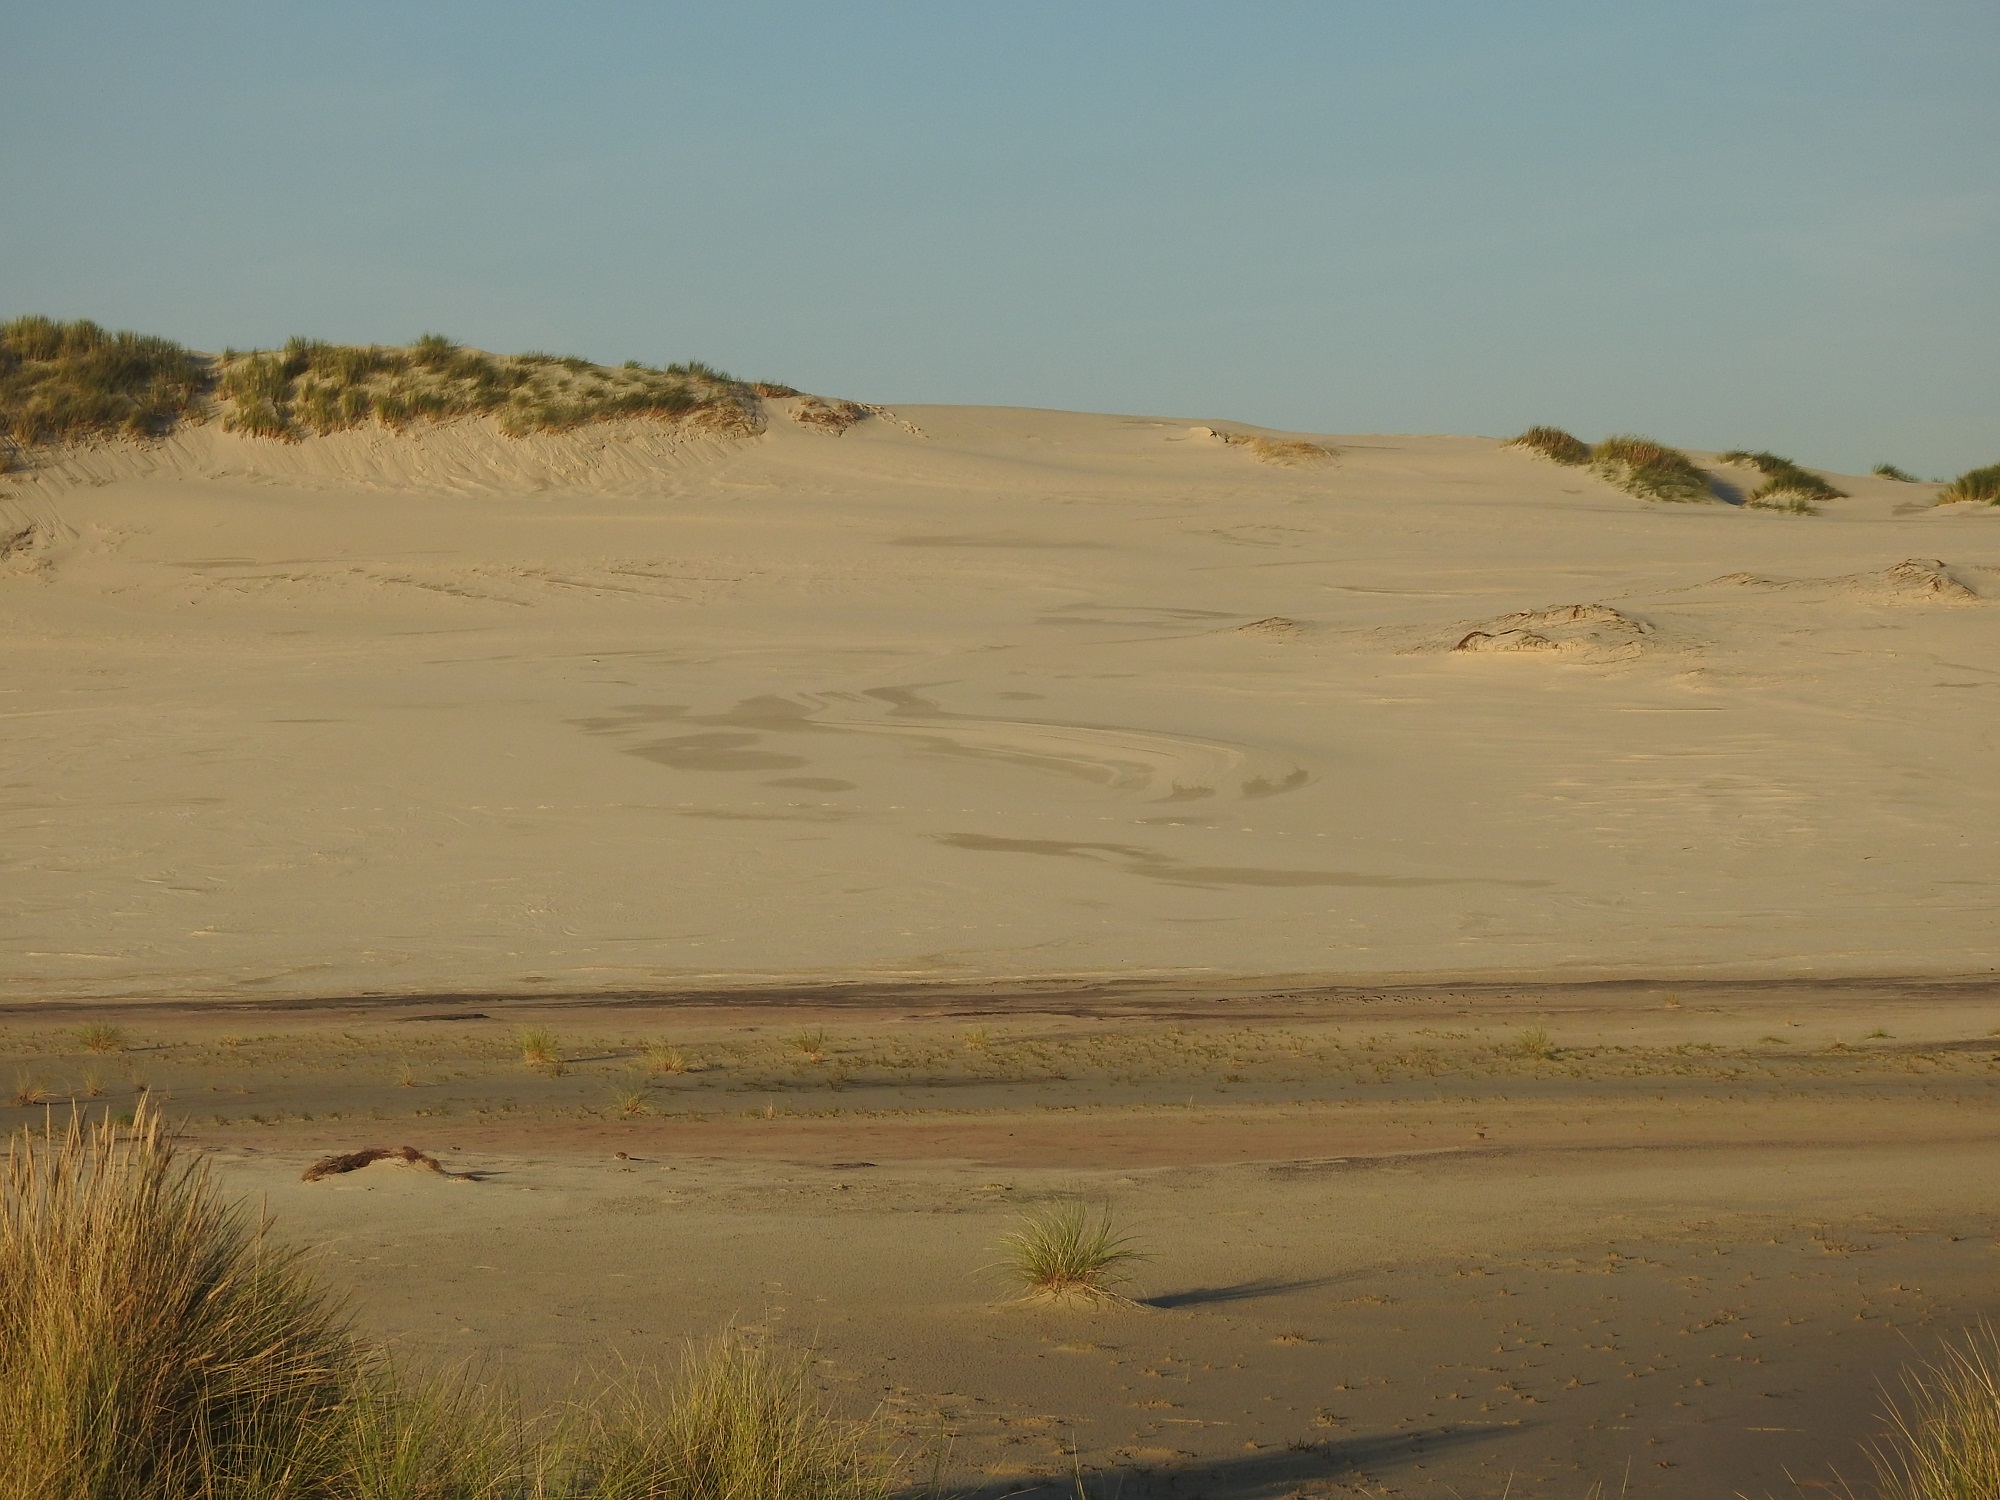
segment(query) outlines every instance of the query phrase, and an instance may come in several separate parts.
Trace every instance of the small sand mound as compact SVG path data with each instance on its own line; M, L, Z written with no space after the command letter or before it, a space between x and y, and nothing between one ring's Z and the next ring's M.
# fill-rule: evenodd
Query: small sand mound
M1306 633L1308 627L1298 621L1285 617L1271 616L1225 630L1223 634L1246 635L1282 639L1298 637Z
M379 1163L428 1172L450 1178L457 1175L446 1171L435 1158L411 1146L406 1145L397 1148L372 1147L349 1153L327 1156L312 1164L302 1175L302 1182L314 1182L329 1176L350 1173Z
M1643 639L1654 634L1653 627L1608 605L1577 604L1546 609L1514 612L1463 630L1448 646L1453 652L1563 654L1598 660L1627 658L1644 650Z
M792 420L812 430L836 436L843 434L848 428L868 418L871 412L865 407L852 401L806 396L789 412Z
M1734 588L1789 593L1802 599L1837 600L1887 604L1944 602L1955 603L1979 602L1981 595L1954 576L1941 559L1911 558L1878 571L1825 578L1783 579L1741 572L1722 575L1694 588Z
M1331 447L1302 440L1277 439L1242 433L1223 432L1218 434L1225 445L1245 448L1260 462L1286 467L1310 466L1330 461L1337 456L1337 451Z

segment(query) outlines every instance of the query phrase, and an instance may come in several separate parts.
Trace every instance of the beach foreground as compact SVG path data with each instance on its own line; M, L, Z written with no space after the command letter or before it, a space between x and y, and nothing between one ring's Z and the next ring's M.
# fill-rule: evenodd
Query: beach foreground
M620 1361L649 1368L728 1322L819 1356L818 1374L843 1411L881 1414L916 1443L949 1441L946 1480L968 1494L1063 1494L1079 1468L1096 1494L1232 1496L1329 1495L1793 1495L1792 1482L1859 1476L1898 1370L1996 1309L1993 1085L2000 998L1990 986L1634 986L1047 998L729 1005L163 1006L7 1014L0 1063L48 1102L8 1110L22 1124L53 1106L128 1109L141 1084L288 1239L317 1246L324 1278L352 1295L363 1325L421 1364L468 1361L540 1404ZM1144 1252L1124 1308L1021 1305L996 1269L1002 1237L1031 1205L1069 1198L1107 1203ZM369 1146L416 1146L446 1171L385 1164L302 1183L316 1158Z

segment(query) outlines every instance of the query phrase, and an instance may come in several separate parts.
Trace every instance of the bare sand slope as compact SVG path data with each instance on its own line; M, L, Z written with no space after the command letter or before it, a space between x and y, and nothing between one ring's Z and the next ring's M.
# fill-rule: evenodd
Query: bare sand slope
M1822 517L1646 502L1479 438L1351 437L1327 463L1275 465L1191 422L1010 410L902 407L832 435L784 420L781 403L766 434L743 442L639 426L515 442L479 424L271 445L202 428L158 449L96 451L0 487L0 731L5 737L3 992L21 999L458 991L586 993L833 978L953 981L1061 974L1309 976L1990 973L1995 962L2000 511L1929 505L1930 488L1857 478Z

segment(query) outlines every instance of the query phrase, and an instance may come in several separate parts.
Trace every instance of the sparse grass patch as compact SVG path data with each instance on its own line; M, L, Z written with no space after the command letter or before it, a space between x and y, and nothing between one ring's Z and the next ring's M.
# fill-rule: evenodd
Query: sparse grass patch
M647 1072L656 1076L678 1075L687 1071L688 1064L684 1054L664 1041L651 1042L643 1049L641 1055Z
M1778 510L1799 514L1818 514L1817 506L1824 501L1846 498L1846 494L1819 475L1804 469L1791 460L1766 451L1732 450L1719 455L1721 463L1755 468L1765 476L1765 483L1748 496L1745 503L1754 508Z
M1590 447L1568 432L1557 427L1537 425L1530 428L1502 446L1531 452L1555 463L1567 466L1581 466L1591 462L1592 452Z
M649 1099L641 1088L631 1088L620 1091L614 1095L611 1106L614 1113L623 1118L635 1118L653 1113Z
M1024 1300L1113 1304L1128 1301L1112 1289L1130 1280L1126 1267L1145 1258L1133 1245L1129 1236L1117 1232L1108 1204L1095 1210L1080 1202L1066 1201L1030 1210L1020 1226L1003 1240L1004 1265Z
M1533 1060L1548 1060L1556 1056L1557 1050L1547 1030L1539 1025L1523 1029L1516 1038L1513 1050L1520 1056Z
M515 1042L522 1060L528 1067L555 1075L562 1071L563 1066L558 1039L553 1031L543 1026L526 1027L518 1033Z
M1967 471L1940 490L1936 498L1939 505L1963 502L1979 502L2000 505L2000 463Z
M1904 482L1920 482L1917 477L1903 470L1892 463L1885 462L1875 465L1870 472L1878 477Z
M1591 467L1605 480L1639 498L1675 502L1701 501L1713 498L1708 476L1683 453L1639 435L1616 435L1599 442L1591 451Z
M853 401L805 396L790 410L792 420L813 430L837 436L870 416L868 409Z
M790 1039L788 1044L791 1050L797 1053L807 1062L817 1063L824 1060L829 1046L829 1035L823 1028L800 1031Z
M92 1023L80 1027L75 1034L77 1043L85 1051L96 1054L106 1054L124 1050L128 1044L126 1033L116 1026L100 1023Z
M47 1090L29 1074L19 1074L10 1101L14 1107L27 1107L50 1102L51 1096Z

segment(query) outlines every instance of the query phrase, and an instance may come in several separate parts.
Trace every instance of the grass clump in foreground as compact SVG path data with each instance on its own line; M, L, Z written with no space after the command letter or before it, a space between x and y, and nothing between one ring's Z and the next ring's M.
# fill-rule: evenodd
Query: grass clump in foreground
M204 1164L179 1157L155 1110L142 1105L131 1125L71 1123L14 1136L0 1193L0 1500L642 1500L887 1500L894 1465L870 1426L837 1421L812 1396L806 1364L785 1361L732 1334L689 1354L676 1377L625 1387L538 1422L464 1380L416 1378L352 1332L343 1309L316 1286L299 1254L270 1244L266 1227L220 1197Z
M2000 505L2000 463L1970 470L1962 474L1939 492L1936 498L1939 505L1970 501Z
M1117 1232L1108 1205L1094 1211L1081 1202L1068 1201L1031 1210L1018 1228L1003 1240L1004 1266L1025 1301L1075 1302L1118 1305L1130 1302L1113 1289L1131 1279L1126 1267L1145 1258L1126 1235Z
M1591 468L1607 481L1639 498L1676 502L1700 501L1713 498L1708 476L1686 454L1641 436L1621 435L1605 438L1591 450Z
M2000 1340L1990 1326L1983 1326L1960 1343L1947 1347L1940 1361L1905 1372L1905 1400L1891 1409L1888 1440L1872 1452L1880 1500L1965 1500L2000 1495Z
M198 411L212 380L206 361L171 341L129 332L110 332L87 320L64 322L30 315L0 323L0 430L20 448L113 435L155 437Z
M1720 455L1720 462L1738 466L1755 468L1765 476L1765 483L1747 497L1745 504L1754 508L1779 510L1800 514L1817 514L1820 502L1846 498L1846 494L1819 475L1801 467L1791 460L1767 451L1731 450Z
M1556 463L1567 466L1581 466L1590 462L1592 454L1590 447L1565 430L1551 426L1537 425L1530 428L1502 446L1530 452Z

